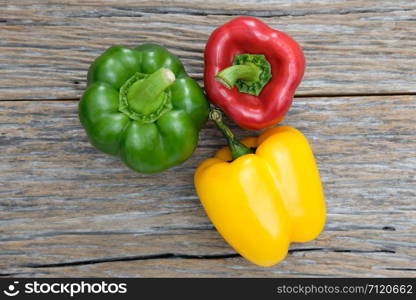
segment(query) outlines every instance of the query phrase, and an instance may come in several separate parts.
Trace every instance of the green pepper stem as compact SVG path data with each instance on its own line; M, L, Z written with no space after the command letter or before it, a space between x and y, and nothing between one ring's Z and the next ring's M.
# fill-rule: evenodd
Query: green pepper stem
M233 88L237 80L241 79L242 80L248 82L255 82L259 81L259 77L261 73L261 69L253 63L246 63L244 64L234 65L224 69L215 75L216 80L221 83L229 89Z
M130 86L127 93L127 98L129 106L132 110L138 113L145 114L149 114L157 110L163 102L164 98L163 92L170 86L174 83L175 79L176 79L174 73L169 69L165 68L161 68L143 80L137 81Z
M220 129L226 138L232 155L232 159L234 160L241 156L253 153L253 151L249 148L241 143L237 140L232 132L229 127L226 126L222 120L222 114L220 110L216 109L212 109L210 112L209 116L211 120L215 122L216 126Z

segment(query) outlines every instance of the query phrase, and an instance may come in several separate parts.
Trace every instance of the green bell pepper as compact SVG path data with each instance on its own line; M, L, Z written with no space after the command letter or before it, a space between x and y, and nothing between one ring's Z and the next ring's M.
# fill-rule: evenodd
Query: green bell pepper
M209 105L202 90L196 82L187 75L182 64L178 58L163 47L155 44L145 44L133 49L122 46L114 46L108 49L92 63L88 72L88 84L79 104L79 114L80 120L92 144L98 149L106 153L119 156L131 169L144 173L153 173L162 171L179 164L188 159L196 148L199 132L206 122L209 111Z

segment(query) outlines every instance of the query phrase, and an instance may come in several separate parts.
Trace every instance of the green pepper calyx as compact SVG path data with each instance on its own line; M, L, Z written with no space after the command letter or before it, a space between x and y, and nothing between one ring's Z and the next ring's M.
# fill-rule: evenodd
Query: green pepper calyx
M272 77L270 64L263 54L240 54L234 56L233 65L221 71L215 75L216 80L229 89L230 89L236 86L239 91L257 96L259 95L264 87Z
M222 120L222 114L220 110L216 109L212 109L210 112L209 117L212 121L214 121L216 125L222 132L226 138L232 155L232 160L234 160L241 156L248 154L252 154L253 152L250 148L244 145L237 140L232 132L228 126L226 126Z
M168 111L172 110L171 96L171 92L169 88L175 81L175 75L170 69L164 68L160 68L160 69L151 74L135 73L132 77L128 79L120 89L119 111L124 113L132 119L141 121L144 123L151 123L155 121Z

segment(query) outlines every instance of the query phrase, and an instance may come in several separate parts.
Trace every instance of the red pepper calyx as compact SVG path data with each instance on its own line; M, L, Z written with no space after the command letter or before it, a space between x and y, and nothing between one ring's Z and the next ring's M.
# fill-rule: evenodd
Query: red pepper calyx
M226 126L222 120L222 114L220 110L216 109L212 109L210 112L209 117L212 121L214 121L216 125L222 132L226 138L232 155L232 160L234 160L241 156L248 154L252 154L253 152L252 150L238 141L228 126Z
M232 66L222 70L215 75L216 80L229 89L233 88L235 85L240 92L250 94L257 96L259 95L264 87L272 77L270 64L263 54L237 54L234 58Z

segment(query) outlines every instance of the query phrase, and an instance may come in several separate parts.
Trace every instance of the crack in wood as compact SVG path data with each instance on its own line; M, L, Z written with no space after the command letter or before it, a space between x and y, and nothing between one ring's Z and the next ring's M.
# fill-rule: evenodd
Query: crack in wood
M209 16L213 15L218 16L231 16L229 17L245 15L249 14L250 16L266 18L285 17L301 17L319 15L331 15L335 14L340 15L358 14L375 13L383 13L402 12L413 11L414 9L409 8L407 9L403 8L391 9L375 8L371 9L367 8L362 8L347 10L340 10L336 11L332 10L300 11L296 12L281 12L274 10L254 10L250 9L246 10L231 10L227 11L221 10L210 10L208 9L204 11L179 7L176 10L173 6L172 8L161 8L151 9L147 8L139 10L138 12L154 14L175 14L195 16ZM133 17L135 16L129 15L125 17ZM137 15L137 17L142 17L141 15ZM126 11L130 10L128 7Z
M301 17L321 15L340 15L359 14L382 13L405 12L413 11L415 9L409 8L365 8L333 10L327 10L329 9L311 11L297 10L291 12L271 10L254 10L251 8L239 10L229 10L225 11L222 9L192 9L184 7L145 8L126 7L112 7L116 11L111 11L107 13L103 12L97 13L97 11L90 13L89 11L79 14L67 14L72 18L94 18L94 19L115 17L122 18L141 18L149 14L164 15L174 15L197 16L201 16L205 17L212 16L221 16L232 17L244 15L250 15L256 17L266 18L287 17ZM8 26L19 26L28 24L28 20L10 19L1 19L0 22ZM39 26L55 26L54 22L38 22L30 22L30 25ZM57 22L56 25L61 26L63 22ZM123 13L117 13L117 11L121 12Z
M397 271L403 271L416 272L416 268L406 268L392 267L388 267L383 269L386 269L384 270Z
M241 255L235 253L227 254L196 255L192 254L170 253L162 253L160 254L154 254L133 256L121 257L106 258L98 259L94 259L78 261L73 261L60 263L42 264L30 264L22 265L19 267L38 268L49 268L60 267L75 266L95 264L113 262L134 261L143 260L166 259L222 259L238 257Z
M199 259L197 260L224 259L241 257L238 253L218 254L194 254L172 253L159 253L161 254L138 255L134 256L102 258L58 263L40 264L28 264L22 265L19 267L34 268L52 268L76 266L116 262L137 261L146 260L169 259ZM313 248L309 248L289 249L289 254L300 252L310 252L317 251L330 252L353 253L395 253L395 251L386 249L374 250L345 249L339 249L315 247Z
M89 10L83 13L75 14L67 14L72 18L94 18L94 19L114 17L125 18L141 18L148 14L171 15L202 16L229 16L229 17L245 15L250 15L256 17L268 18L283 17L300 17L322 15L341 15L358 14L381 13L406 12L415 10L411 8L376 8L336 9L325 9L308 11L304 10L285 11L271 10L255 10L251 7L247 7L247 9L228 10L220 9L196 9L178 6L155 8L145 8L112 6L113 11L97 13L97 10L92 13ZM5 19L0 21L1 23L5 23L8 25L26 25L27 21ZM31 25L49 25L51 22L32 22Z
M20 273L0 273L0 277L8 277L22 274Z
M411 96L416 95L416 93L412 92L382 92L378 93L342 93L326 94L310 93L299 95L295 95L294 99L299 98L319 98L323 97L327 98L346 97L370 97L391 96Z

